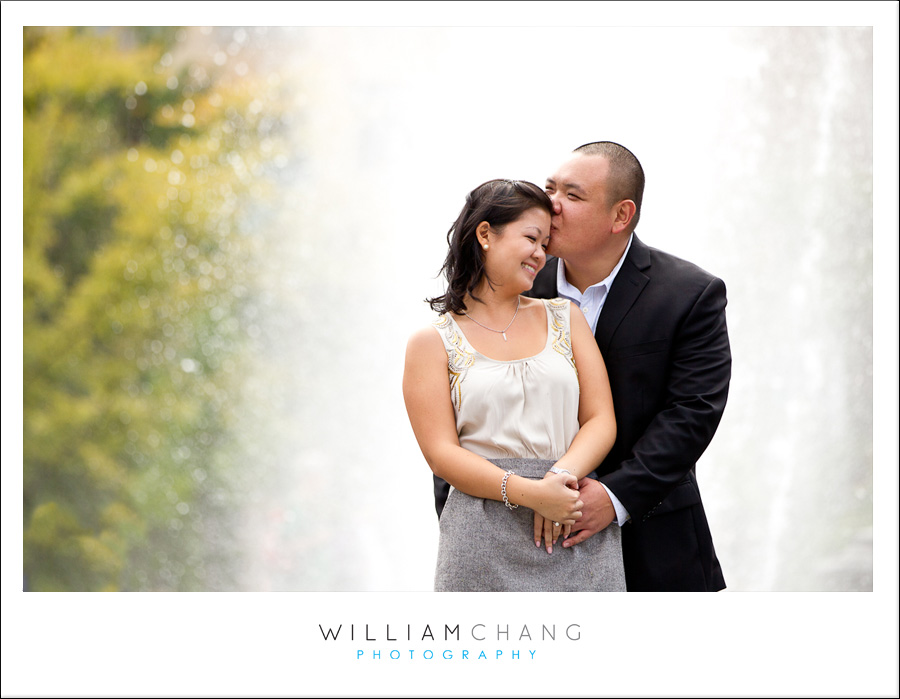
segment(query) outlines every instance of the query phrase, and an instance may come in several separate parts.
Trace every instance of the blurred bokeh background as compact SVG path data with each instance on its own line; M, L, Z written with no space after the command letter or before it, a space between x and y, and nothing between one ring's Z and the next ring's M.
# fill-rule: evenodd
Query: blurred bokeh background
M507 27L24 27L23 69L23 588L27 590L429 591L438 537L429 474L409 427L399 390L406 337L431 317L423 299L439 290L446 231L471 187L496 176L542 181L570 149L592 140L617 140L638 154L648 177L639 235L646 243L692 260L727 281L734 369L731 395L722 425L697 471L729 590L873 590L873 28L823 27Z

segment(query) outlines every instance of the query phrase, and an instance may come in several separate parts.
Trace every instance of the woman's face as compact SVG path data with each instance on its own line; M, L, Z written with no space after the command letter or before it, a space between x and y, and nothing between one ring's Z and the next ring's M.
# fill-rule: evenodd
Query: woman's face
M483 251L486 271L496 286L509 286L519 293L531 289L536 275L543 267L546 261L546 251L550 237L550 214L541 208L533 208L528 210L517 220L505 225L500 232L492 227L478 240L488 243L488 249Z

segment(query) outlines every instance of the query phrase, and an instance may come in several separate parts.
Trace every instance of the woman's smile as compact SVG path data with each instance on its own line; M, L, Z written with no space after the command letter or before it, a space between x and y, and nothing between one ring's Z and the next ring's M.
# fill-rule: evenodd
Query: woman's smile
M535 265L527 262L522 264L522 266L531 276L535 276L540 269Z

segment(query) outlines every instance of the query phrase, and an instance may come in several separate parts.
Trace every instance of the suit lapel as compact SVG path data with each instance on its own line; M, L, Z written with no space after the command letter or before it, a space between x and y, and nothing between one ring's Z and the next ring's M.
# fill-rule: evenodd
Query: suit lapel
M602 310L597 325L595 336L601 352L606 353L615 332L622 320L640 295L649 280L645 272L650 266L649 249L634 235L630 249L622 266L616 276Z
M558 296L557 279L557 271L560 259L552 257L548 257L545 267L539 272L531 290L524 295L539 298L554 298Z

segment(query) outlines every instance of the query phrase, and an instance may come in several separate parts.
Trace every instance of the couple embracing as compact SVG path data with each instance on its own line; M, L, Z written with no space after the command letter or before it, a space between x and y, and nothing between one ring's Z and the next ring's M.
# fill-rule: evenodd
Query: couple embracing
M525 181L491 180L471 191L448 235L449 250L442 269L448 282L444 295L428 300L438 318L409 339L402 388L413 432L434 477L440 533L434 588L439 591L718 591L725 587L697 484L694 466L717 430L726 402L732 366L725 316L726 294L724 282L690 263L646 245L634 235L641 209L645 173L630 150L609 141L577 147L547 180L545 190Z

